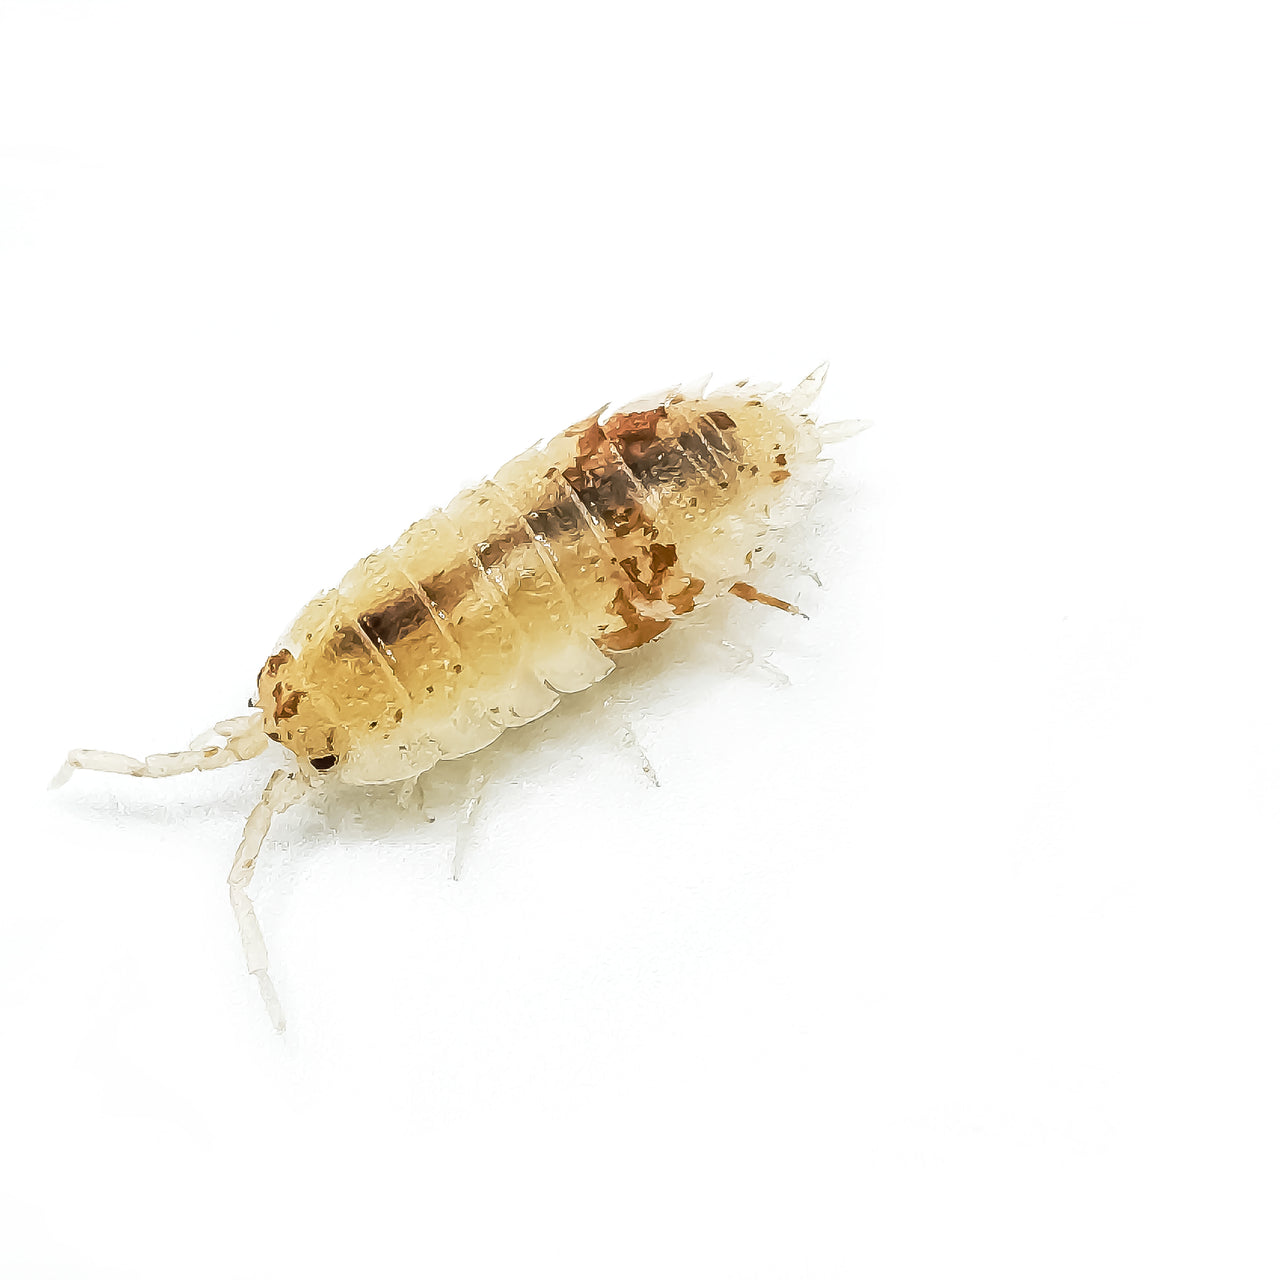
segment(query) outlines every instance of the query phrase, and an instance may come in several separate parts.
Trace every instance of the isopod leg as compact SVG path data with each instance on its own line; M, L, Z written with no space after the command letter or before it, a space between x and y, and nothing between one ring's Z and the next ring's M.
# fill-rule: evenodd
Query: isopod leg
M720 641L720 647L726 659L729 670L736 674L753 671L759 673L774 689L790 685L791 681L786 673L766 659L758 657L750 648L727 641Z
M249 972L257 979L264 1003L275 1030L282 1033L285 1025L284 1014L268 972L268 957L265 942L247 889L252 879L258 855L273 818L301 799L310 785L298 776L279 769L270 779L259 802L250 813L228 878L230 901L239 931Z
M846 441L870 427L872 423L868 420L849 419L820 424L817 428L818 434L824 446Z
M456 882L460 877L464 856L474 834L475 817L487 778L477 765L473 763L468 774L462 799L455 834L451 873L452 879Z
M632 722L622 708L622 700L611 697L605 700L604 706L607 714L613 718L616 724L617 734L623 747L632 755L646 779L654 787L661 786L660 781L652 764L636 736Z
M794 414L805 413L817 399L825 382L829 367L829 362L823 362L800 382L792 391L780 394L778 400L787 412Z
M260 713L220 722L210 732L228 739L222 747L193 748L179 752L150 755L141 760L121 754L89 749L78 749L70 752L65 763L49 784L51 788L59 787L69 780L76 768L150 778L163 778L191 772L218 769L254 758L265 750L270 743L263 728Z
M760 592L749 584L739 581L728 588L728 593L749 602L759 602L780 610L808 618L795 604L782 600L777 597Z

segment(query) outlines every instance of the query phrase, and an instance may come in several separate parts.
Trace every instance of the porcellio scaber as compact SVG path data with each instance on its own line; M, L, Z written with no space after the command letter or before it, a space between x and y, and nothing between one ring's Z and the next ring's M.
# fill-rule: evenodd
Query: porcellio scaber
M363 559L332 589L308 603L261 671L251 713L213 727L225 743L139 759L102 751L72 750L55 784L82 768L151 778L219 768L256 757L278 742L292 757L271 778L249 818L229 876L230 896L248 962L277 1030L284 1015L267 971L267 951L247 890L272 817L331 782L378 785L416 778L440 761L478 753L507 729L546 715L563 695L581 691L606 677L627 652L650 643L710 600L726 595L795 612L795 607L750 585L750 561L770 534L804 510L824 472L823 445L851 434L858 423L818 424L810 412L825 377L825 365L788 392L740 383L708 393L700 385L672 389L607 413L603 409L509 462L488 480L412 526L394 544Z

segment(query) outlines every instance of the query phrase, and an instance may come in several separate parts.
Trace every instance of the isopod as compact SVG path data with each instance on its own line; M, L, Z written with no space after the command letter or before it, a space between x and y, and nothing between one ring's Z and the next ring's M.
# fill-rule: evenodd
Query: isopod
M440 761L478 753L507 729L546 715L563 695L581 691L608 676L624 653L652 642L708 601L727 594L793 612L796 607L745 582L753 549L803 507L822 473L822 446L853 433L859 423L819 424L809 412L825 379L825 364L788 392L740 383L706 393L705 384L677 387L606 414L603 408L500 468L492 478L410 527L394 544L363 559L339 583L306 606L261 670L251 713L214 726L223 743L143 759L94 750L72 750L54 786L80 768L154 778L246 762L278 742L293 758L274 773L248 819L227 880L247 963L277 1031L285 1026L282 1008L268 973L267 950L247 891L272 818L331 781L379 785L418 777Z

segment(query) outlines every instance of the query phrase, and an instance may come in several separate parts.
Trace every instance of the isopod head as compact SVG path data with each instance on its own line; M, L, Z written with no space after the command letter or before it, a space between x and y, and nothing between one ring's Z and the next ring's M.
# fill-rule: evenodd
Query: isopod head
M337 769L345 750L347 734L334 713L326 707L327 699L308 688L298 662L289 650L282 649L267 660L259 674L257 706L263 710L263 726L268 737L284 746L296 756L306 772L324 774Z

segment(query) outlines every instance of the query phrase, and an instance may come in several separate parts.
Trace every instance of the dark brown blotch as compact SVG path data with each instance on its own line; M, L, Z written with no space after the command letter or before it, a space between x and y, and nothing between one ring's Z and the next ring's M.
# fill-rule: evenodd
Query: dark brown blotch
M535 536L554 543L579 534L582 526L582 517L576 505L569 498L527 513L525 520Z
M562 472L563 480L577 495L584 508L614 534L625 535L635 530L645 519L642 499L612 437L600 425L593 425L581 432L578 438L578 452L574 463Z
M273 692L275 702L274 719L278 722L291 718L297 715L300 703L304 695L302 691L292 691L286 696L282 696L283 686L278 683Z
M652 618L639 612L623 588L619 588L610 609L624 623L622 628L597 639L598 646L607 651L617 652L636 648L658 637L671 625L669 620Z
M674 544L653 543L649 550L650 561L655 577L660 577L675 565L677 558L676 548Z
M705 588L705 581L691 576L685 589L675 595L669 597L668 601L677 615L685 615L694 609L697 595Z
M490 570L498 564L512 551L531 542L531 537L523 522L509 528L505 528L493 538L478 544L476 550L477 559L485 570Z
M730 458L736 457L737 451L733 445L733 438L736 431L736 425L731 417L722 410L713 410L699 419L704 434L713 448Z
M479 570L477 565L467 559L432 577L419 583L422 594L435 604L440 611L448 615L473 592Z
M416 631L428 620L429 610L416 592L408 590L398 594L375 611L368 611L358 617L358 625L378 644L385 647L393 644Z
M684 472L679 442L670 432L661 429L666 420L666 408L661 406L652 410L616 416L604 424L605 433L614 444L630 472L645 486L655 486L678 481Z
M262 674L268 677L275 677L282 667L293 658L291 652L286 648L271 656L264 665Z
M695 430L687 430L680 433L677 440L681 448L700 465L721 489L728 487L728 481L723 478L724 472L723 468L700 433Z

